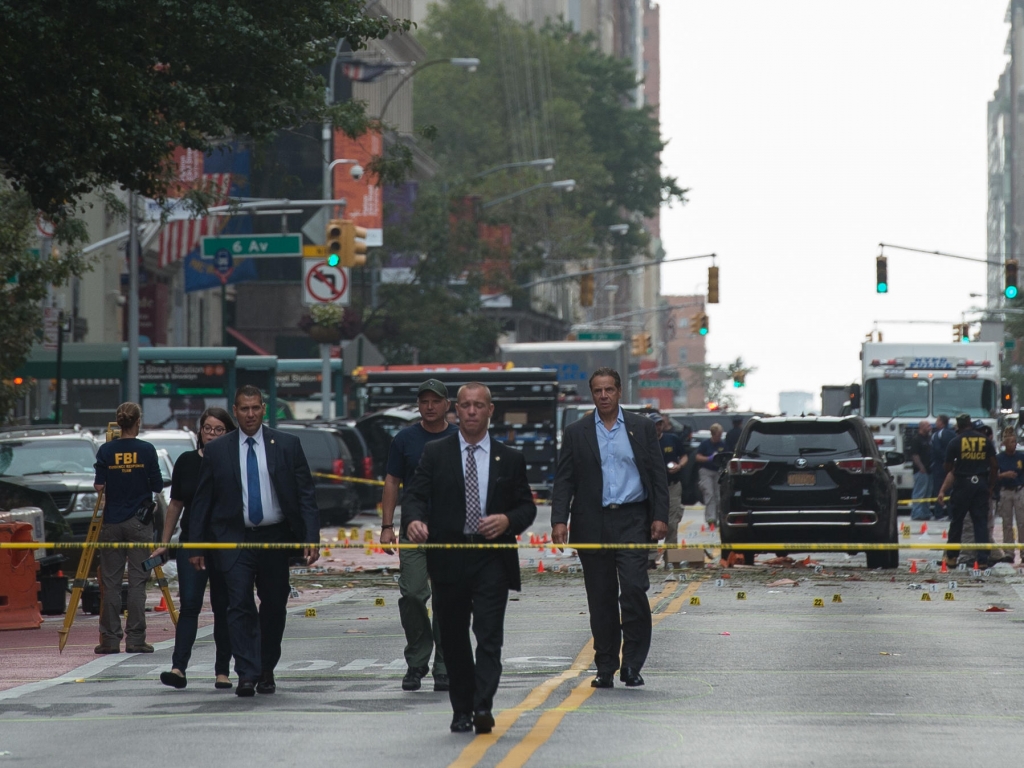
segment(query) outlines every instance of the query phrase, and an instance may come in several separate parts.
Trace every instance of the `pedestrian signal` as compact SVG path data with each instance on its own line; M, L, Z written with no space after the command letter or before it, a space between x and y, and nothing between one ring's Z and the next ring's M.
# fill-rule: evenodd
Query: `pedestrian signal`
M887 257L880 255L876 259L876 292L880 294L888 293L887 266Z
M595 279L593 274L586 274L581 276L580 281L580 305L584 307L592 307L594 304L595 290Z
M719 268L715 266L708 267L708 289L707 300L709 304L715 304L719 303Z
M1018 259L1007 259L1004 266L1005 272L1005 281L1004 296L1008 299L1015 299L1018 295Z

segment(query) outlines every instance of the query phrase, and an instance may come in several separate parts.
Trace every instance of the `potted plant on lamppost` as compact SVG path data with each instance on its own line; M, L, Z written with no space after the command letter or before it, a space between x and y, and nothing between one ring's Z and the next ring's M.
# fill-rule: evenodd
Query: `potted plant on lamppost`
M311 307L308 315L304 316L299 322L299 327L303 330L315 341L322 344L336 344L342 340L343 334L342 322L344 315L344 310L339 306L332 304L324 304Z

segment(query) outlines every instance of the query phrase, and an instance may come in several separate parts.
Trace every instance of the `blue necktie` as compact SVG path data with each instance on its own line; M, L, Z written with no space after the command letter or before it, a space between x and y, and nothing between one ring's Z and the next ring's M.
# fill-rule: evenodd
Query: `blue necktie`
M258 460L254 449L255 441L253 437L248 437L246 441L248 446L247 461L248 512L249 518L253 525L258 525L263 519L263 508L260 490L260 482Z

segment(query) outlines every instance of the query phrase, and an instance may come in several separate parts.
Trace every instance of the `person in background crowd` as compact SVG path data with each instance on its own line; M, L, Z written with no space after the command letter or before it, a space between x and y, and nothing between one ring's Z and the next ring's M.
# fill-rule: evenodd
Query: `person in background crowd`
M187 684L186 673L197 634L199 614L202 610L207 581L210 587L210 600L214 618L215 664L215 689L232 689L229 677L231 650L227 618L227 595L222 573L214 570L195 570L188 560L195 553L190 549L178 548L175 555L177 567L180 603L171 670L160 673L161 684L182 690ZM198 482L204 447L209 443L237 429L227 410L213 406L205 410L199 418L198 449L181 454L175 463L171 482L171 501L168 507L160 547L153 552L153 557L167 552L174 531L180 517L181 527L178 542L185 543L196 540L189 535L189 513Z
M137 439L141 424L142 413L139 404L127 402L119 406L116 413L116 421L121 430L120 438L104 443L96 453L94 484L96 491L104 494L104 506L99 541L145 543L154 540L153 522L155 507L153 495L163 490L163 482L155 447L150 443ZM147 573L141 565L149 556L144 548L126 549L100 549L99 562L103 595L99 622L100 642L95 648L95 654L119 654L121 637L126 637L125 650L129 653L153 653L154 647L146 642L146 625L145 610ZM128 599L125 632L121 629L121 587L127 561L128 573Z
M684 510L681 494L683 472L689 462L689 457L683 442L678 436L669 431L670 421L660 413L653 413L649 416L655 424L668 477L669 506L668 519L668 530L665 540L666 547L665 568L670 570L668 547L678 545L678 532Z
M406 640L404 655L408 668L402 682L402 689L406 691L420 690L422 678L428 673L430 657L434 654L433 674L435 691L449 691L449 682L440 639L437 610L431 615L427 604L432 600L425 549L399 549L400 572L398 609ZM447 388L438 379L428 379L418 387L417 405L421 418L419 422L403 429L396 434L390 446L382 502L382 528L379 543L389 555L395 551L387 546L395 543L394 516L399 497L399 485L408 490L426 445L433 441L458 432L458 427L446 420L449 404ZM403 515L398 542L404 544L411 543L407 536L408 519Z
M707 523L718 523L719 493L719 475L722 468L719 461L719 454L725 451L725 444L722 438L723 428L715 422L710 429L710 438L703 441L698 447L696 455L696 461L699 469L698 482L705 505L704 516Z
M743 426L743 417L732 417L732 426L725 435L725 450L730 453L735 451Z
M998 485L998 479L992 483L988 507L988 542L995 543L994 534L997 499L999 490ZM988 561L990 565L1007 561L1012 562L1012 556L1007 558L1006 553L1000 548L994 548L989 551ZM993 429L985 424L980 420L976 420L973 424L974 428L984 434L992 446L996 446ZM996 450L997 460L998 465L998 450Z
M931 482L929 492L929 497L936 498L944 480L946 473L944 467L946 452L949 444L956 435L955 431L949 424L949 416L941 414L937 416L931 439ZM932 515L937 521L947 516L945 510L936 500L932 505Z
M916 500L928 498L931 480L931 424L926 420L921 420L909 448L908 457L914 466L912 498ZM912 504L911 515L911 520L926 520L931 519L930 502L916 501Z
M1004 544L1024 541L1024 452L1018 451L1016 434L1013 427L1007 427L1003 432L1003 451L996 456L999 469L997 486L998 492L997 513L1002 522L1002 540ZM1004 562L1014 562L1013 551L1005 551ZM1014 521L1017 527L1017 537L1014 536Z
M957 418L957 437L949 444L945 459L946 478L939 490L938 503L944 506L946 493L951 487L950 506L950 523L948 535L949 544L960 544L965 517L970 514L976 543L988 543L987 526L989 500L998 472L995 450L989 438L973 427L971 417L967 414L960 414ZM947 565L954 568L957 563L958 551L949 549L946 554ZM986 565L989 559L989 551L983 550L978 553L978 565Z

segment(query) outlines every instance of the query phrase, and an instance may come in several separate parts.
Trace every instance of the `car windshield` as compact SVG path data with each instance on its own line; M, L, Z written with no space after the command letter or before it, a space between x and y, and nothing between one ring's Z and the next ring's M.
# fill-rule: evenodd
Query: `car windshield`
M802 423L756 424L748 435L744 445L737 451L737 455L749 456L798 457L812 454L817 455L860 455L861 451L850 426L844 423L834 423L809 422Z
M869 379L866 387L864 408L866 417L925 417L929 415L929 405L928 398L929 388L927 380L907 379Z
M37 474L92 473L95 460L95 451L91 443L85 440L47 440L9 441L0 444L0 475L13 476L23 476Z
M992 416L996 395L995 382L973 379L942 379L933 381L933 412L954 414L967 413L973 418L988 418Z

